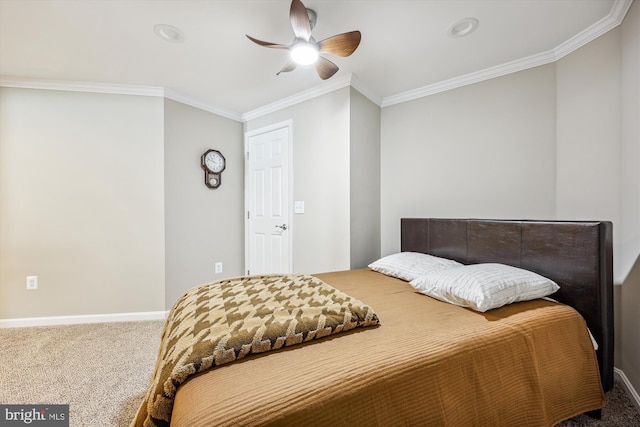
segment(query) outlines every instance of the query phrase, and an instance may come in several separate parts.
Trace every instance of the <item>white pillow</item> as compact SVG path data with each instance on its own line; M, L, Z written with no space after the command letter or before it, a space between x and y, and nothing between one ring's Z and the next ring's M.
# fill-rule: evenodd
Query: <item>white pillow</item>
M426 254L414 252L401 252L386 256L368 265L368 267L375 271L404 280L409 281L426 274L451 268L458 267L464 265L453 260L438 257Z
M471 308L482 313L514 302L525 301L544 297L557 291L559 287L556 283L549 279L527 270L496 263L487 263L485 264L475 264L431 273L412 280L410 284L421 293L452 304Z

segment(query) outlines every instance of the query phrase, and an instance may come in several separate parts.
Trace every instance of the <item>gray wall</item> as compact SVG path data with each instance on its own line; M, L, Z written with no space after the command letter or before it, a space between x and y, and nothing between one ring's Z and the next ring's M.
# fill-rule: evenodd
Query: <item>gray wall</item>
M350 269L363 268L380 257L380 119L381 113L379 107L352 88L350 92L350 223L351 230L350 255Z
M640 390L640 145L640 5L635 1L621 26L598 38L555 63L383 109L381 139L382 255L399 250L399 218L404 217L464 217L590 219L612 220L614 224L614 272L615 290L616 344L616 365L624 371L636 390Z
M617 310L621 317L618 339L621 343L620 367L631 381L636 391L640 391L640 181L640 2L634 1L621 27L622 82L621 179L621 237L619 247L623 272L629 267L629 274L625 276L621 292L621 303Z
M640 281L640 3L634 2L620 27L596 39L557 63L558 75L558 183L557 198L559 218L594 219L610 219L614 225L614 282L623 285L615 288L616 346L616 366L623 370L636 390L640 389Z
M620 209L621 127L620 118L621 98L620 63L620 30L614 30L600 37L557 62L557 133L556 150L557 154L556 217L560 219L609 220L614 223L614 275L616 283L620 284L623 276L621 265L622 255L619 249L621 238Z
M165 302L167 310L184 291L194 286L222 278L242 275L244 266L244 246L242 237L244 231L243 200L243 170L244 166L242 124L171 100L165 100L164 140L165 232L165 259L166 279ZM222 185L215 190L209 189L204 184L203 171L200 166L200 157L208 149L218 149L226 158L226 168L222 175ZM214 266L216 262L223 262L223 272L215 275Z
M350 260L350 88L346 87L327 94L272 113L247 122L245 128L247 132L287 120L292 120L293 180L293 200L305 201L305 213L293 215L293 271L297 273L314 273L350 269Z
M555 213L555 184L556 180L555 141L556 118L555 109L555 66L551 64L382 109L381 156L381 199L382 254L387 255L400 249L399 219L403 217L466 217L489 218L552 218Z
M292 144L294 169L293 176L294 200L305 201L305 213L293 215L293 271L301 273L311 273L361 268L380 257L380 108L353 88L347 87L246 122L245 131L251 131L287 120L292 120L293 134Z
M154 312L170 308L176 298L187 288L218 278L241 275L243 270L243 124L163 98L41 90L2 88L0 92L0 319L55 316ZM209 190L204 185L199 156L209 148L218 148L227 158L227 168L223 174L223 184L218 190ZM40 290L26 291L26 275L38 275ZM214 274L214 262L223 262L223 274Z
M0 319L13 318L157 311L164 309L164 232L163 101L158 98L58 91L2 88L0 92ZM25 279L27 275L38 275L39 290L26 290Z

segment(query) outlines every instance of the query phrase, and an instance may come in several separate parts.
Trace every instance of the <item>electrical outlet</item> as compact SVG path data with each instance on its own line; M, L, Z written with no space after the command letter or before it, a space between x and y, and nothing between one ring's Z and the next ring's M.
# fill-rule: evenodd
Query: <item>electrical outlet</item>
M38 288L38 276L27 276L26 279L26 288L29 290L37 290Z
M221 262L216 262L215 265L215 274L222 273L223 269L223 263Z

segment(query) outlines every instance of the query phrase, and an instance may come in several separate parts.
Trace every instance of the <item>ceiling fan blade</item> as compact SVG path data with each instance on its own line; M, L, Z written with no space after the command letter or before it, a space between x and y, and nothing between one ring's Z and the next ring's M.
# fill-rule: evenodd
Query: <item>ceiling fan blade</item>
M257 44L264 47L280 49L287 49L290 47L289 46L278 44L262 41L254 38L248 35L246 35L247 38Z
M297 64L293 61L291 61L285 65L276 75L279 75L280 73L293 71L296 68Z
M297 38L304 39L305 41L309 41L311 34L311 27L308 13L303 3L299 0L292 0L290 11L290 19L293 30Z
M325 80L331 77L339 70L338 66L329 60L319 55L316 65L316 69L317 73L321 79Z
M318 44L320 53L327 53L339 56L346 57L352 54L358 47L361 40L361 35L360 31L353 31L344 33L330 37L319 42Z

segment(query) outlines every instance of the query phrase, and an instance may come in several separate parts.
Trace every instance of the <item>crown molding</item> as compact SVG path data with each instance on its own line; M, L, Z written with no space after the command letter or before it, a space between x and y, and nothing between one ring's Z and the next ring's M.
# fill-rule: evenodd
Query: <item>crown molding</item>
M333 80L326 81L326 82L315 87L298 93L242 114L242 121L246 122L271 113L294 105L317 97L334 91L350 85L351 75L349 74Z
M458 88L516 72L547 64L555 61L555 57L551 51L492 67L476 72L471 73L419 88L383 98L381 107L385 107L417 99Z
M382 98L376 93L371 90L354 75L352 73L350 85L368 99L378 106L381 107L382 102Z
M0 79L0 87L6 87L68 91L112 94L125 95L150 96L164 96L164 91L163 87L125 85L100 83L69 81L51 80L11 77L2 76Z
M170 89L164 89L164 97L208 112L230 119L235 121L242 122L242 115L236 112L218 107L212 106L194 98L189 97Z
M358 79L354 75L350 73L339 78L325 82L315 87L256 109L248 112L242 115L242 121L246 122L274 112L323 95L345 87L351 86L377 105L381 107L381 98L367 87Z
M0 87L7 87L31 89L52 90L95 93L123 95L162 97L170 99L209 112L237 121L242 121L241 114L209 105L201 101L191 98L173 90L160 87L136 85L121 85L101 83L50 80L8 77L3 77L0 77Z
M558 46L552 50L461 76L383 98L381 104L381 108L409 101L472 84L557 61L577 49L621 24L633 0L616 0L612 6L610 13L602 19Z
M634 0L616 0L611 9L610 13L605 17L586 29L572 37L558 46L553 51L558 60L611 30L621 24L631 5Z
M211 105L173 90L161 87L47 80L7 77L0 77L0 87L10 87L129 95L164 97L236 121L245 122L320 96L345 87L351 86L377 105L382 108L465 86L557 61L619 25L627 14L633 0L615 0L608 15L588 28L549 51L482 70L383 98L367 87L352 73L323 83L315 87L258 108L242 114Z
M352 86L380 107L381 99L353 75L349 74L340 78L326 82L313 88L264 106L244 114L240 114L236 112L210 105L202 101L185 95L175 90L159 87L136 85L123 85L100 83L37 79L0 76L0 87L8 87L32 89L53 90L111 94L126 95L164 97L235 121L244 122L328 93L341 88Z
M350 73L339 78L327 81L315 87L266 105L243 114L242 121L246 122L274 112L297 104L337 90L349 86L353 87L377 105L380 106L381 100L379 96L370 90L358 79L354 75Z

